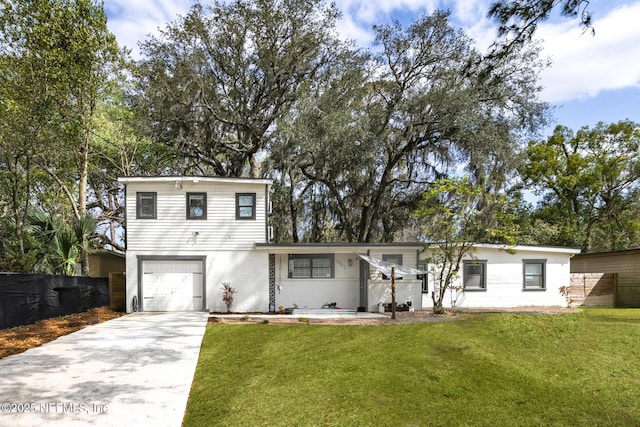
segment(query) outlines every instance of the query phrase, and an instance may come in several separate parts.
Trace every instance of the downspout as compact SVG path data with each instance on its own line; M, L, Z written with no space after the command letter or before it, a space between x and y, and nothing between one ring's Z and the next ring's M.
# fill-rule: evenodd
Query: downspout
M128 244L127 233L127 192L128 188L127 184L124 184L124 219L123 223L124 231L123 236L124 240L124 244L125 254L126 254Z
M270 210L269 209L270 202L269 201L269 184L265 184L265 242L267 243L271 243L270 239L269 238L269 218L271 214Z

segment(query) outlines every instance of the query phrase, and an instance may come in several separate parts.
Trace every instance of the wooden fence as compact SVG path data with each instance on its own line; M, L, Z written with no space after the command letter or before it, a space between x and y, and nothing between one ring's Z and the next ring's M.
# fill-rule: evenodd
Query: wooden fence
M571 273L569 296L569 306L574 307L583 305L586 306L616 307L616 297L618 285L618 273Z
M109 275L109 284L110 304L110 308L115 311L124 312L126 307L125 296L125 273L118 273L110 272Z

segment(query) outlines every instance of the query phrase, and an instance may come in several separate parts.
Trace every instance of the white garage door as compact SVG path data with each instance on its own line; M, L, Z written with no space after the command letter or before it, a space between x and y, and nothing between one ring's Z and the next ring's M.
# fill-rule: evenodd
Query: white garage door
M203 278L201 261L167 260L145 260L142 264L142 302L144 311L201 311L203 307Z

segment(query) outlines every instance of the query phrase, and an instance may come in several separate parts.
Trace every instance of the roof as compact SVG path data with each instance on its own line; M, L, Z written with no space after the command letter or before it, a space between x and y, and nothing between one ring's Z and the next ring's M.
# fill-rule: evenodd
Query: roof
M492 248L506 250L515 250L516 252L523 251L539 252L556 253L578 254L582 251L576 248L572 248L552 246L533 246L521 245L511 246L495 244L475 244L474 247L479 248Z
M640 248L636 248L632 249L629 249L603 252L585 253L577 255L577 257L582 258L610 257L619 256L640 254Z
M484 248L490 249L515 251L516 252L523 251L547 253L562 253L574 255L581 253L581 249L573 248L554 246L544 246L522 245L508 246L510 245L500 244L476 243L472 246L477 249ZM431 243L435 247L438 243ZM425 243L425 247L430 244Z
M195 183L202 182L242 183L247 183L268 185L272 185L273 181L269 179L242 177L231 177L209 176L127 176L125 177L118 177L118 181L125 184L133 183L156 182L174 182L178 181L183 182L191 182Z
M120 252L116 252L112 250L104 249L94 249L89 251L89 255L106 256L112 256L121 258L125 258L127 254Z
M420 242L401 242L379 243L351 243L328 242L324 243L256 243L256 248L277 252L293 251L298 252L325 250L329 252L360 252L376 248L388 248L421 249L426 248L426 243ZM510 246L495 244L475 244L474 248L485 248L501 250L514 250L517 252L522 251L552 253L564 253L574 255L580 253L580 249L563 247L541 246L528 246L524 245Z
M300 243L257 243L256 246L261 247L334 247L383 247L392 246L423 247L425 243L419 242L394 242L384 243L340 242L320 242L318 243L302 242Z
M256 243L256 249L261 250L266 250L272 253L311 253L321 251L336 253L363 253L370 249L381 248L410 249L419 250L424 248L424 244L419 242L405 242L375 243L323 242L321 243Z

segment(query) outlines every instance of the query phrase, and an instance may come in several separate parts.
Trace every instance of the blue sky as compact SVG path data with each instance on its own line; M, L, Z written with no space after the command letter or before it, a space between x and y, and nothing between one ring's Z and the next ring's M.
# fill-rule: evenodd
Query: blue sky
M598 121L611 122L627 119L640 123L640 26L637 22L640 17L640 0L592 0L587 8L593 15L595 36L584 32L577 20L561 18L556 11L539 29L536 36L543 44L542 58L551 58L552 65L541 74L540 83L544 88L540 98L554 105L556 122L576 130L583 126L593 127ZM397 19L405 23L422 14L438 9L451 9L453 26L465 29L482 50L491 43L495 36L495 24L485 17L491 0L335 0L343 15L337 29L343 38L355 40L358 45L366 46L372 42L371 26ZM120 44L131 49L134 57L138 57L138 43L187 11L193 0L105 0L109 28L116 36ZM552 125L542 133L547 136L552 130Z

